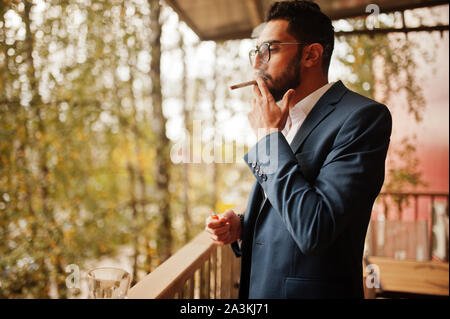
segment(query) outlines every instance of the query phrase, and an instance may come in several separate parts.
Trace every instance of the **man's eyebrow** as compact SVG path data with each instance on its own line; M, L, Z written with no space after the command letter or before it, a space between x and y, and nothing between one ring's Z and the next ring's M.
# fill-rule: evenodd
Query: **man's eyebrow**
M266 41L262 41L261 43L257 44L257 48L258 47L265 43L271 44L282 43L282 41L278 40L268 40Z

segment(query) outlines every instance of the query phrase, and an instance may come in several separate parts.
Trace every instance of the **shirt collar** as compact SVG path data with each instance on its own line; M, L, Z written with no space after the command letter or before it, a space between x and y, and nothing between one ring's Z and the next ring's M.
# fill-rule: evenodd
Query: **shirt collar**
M320 88L316 90L298 102L289 112L289 116L291 121L293 125L298 121L305 118L307 116L314 106L322 96L335 82L331 82L326 84Z

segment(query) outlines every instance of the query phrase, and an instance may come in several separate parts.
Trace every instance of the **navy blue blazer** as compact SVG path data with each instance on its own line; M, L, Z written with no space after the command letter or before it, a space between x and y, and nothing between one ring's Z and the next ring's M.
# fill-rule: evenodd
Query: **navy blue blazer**
M385 173L385 161L390 140L392 118L386 106L347 89L339 80L322 96L307 117L290 145L281 132L273 133L261 139L243 158L256 177L244 219L241 248L234 242L232 247L236 255L242 257L239 298L363 298L362 265L364 242L373 204L382 187ZM263 190L267 196L264 200Z

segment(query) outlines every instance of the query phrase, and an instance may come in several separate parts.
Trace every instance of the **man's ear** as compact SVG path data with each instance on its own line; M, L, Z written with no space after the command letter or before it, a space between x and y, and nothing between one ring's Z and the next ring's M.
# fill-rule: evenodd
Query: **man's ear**
M323 50L324 50L322 45L318 43L313 43L306 47L305 46L303 57L303 65L306 67L312 67L320 63L322 59L323 54Z

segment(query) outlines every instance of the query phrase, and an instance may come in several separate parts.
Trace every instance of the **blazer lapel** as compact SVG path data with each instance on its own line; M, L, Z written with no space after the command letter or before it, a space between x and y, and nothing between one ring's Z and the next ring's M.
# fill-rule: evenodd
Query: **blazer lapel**
M306 118L298 131L295 136L291 144L291 148L294 154L295 154L314 128L331 112L335 109L334 105L341 99L343 95L347 90L344 84L340 80L331 86L319 100L313 108Z

